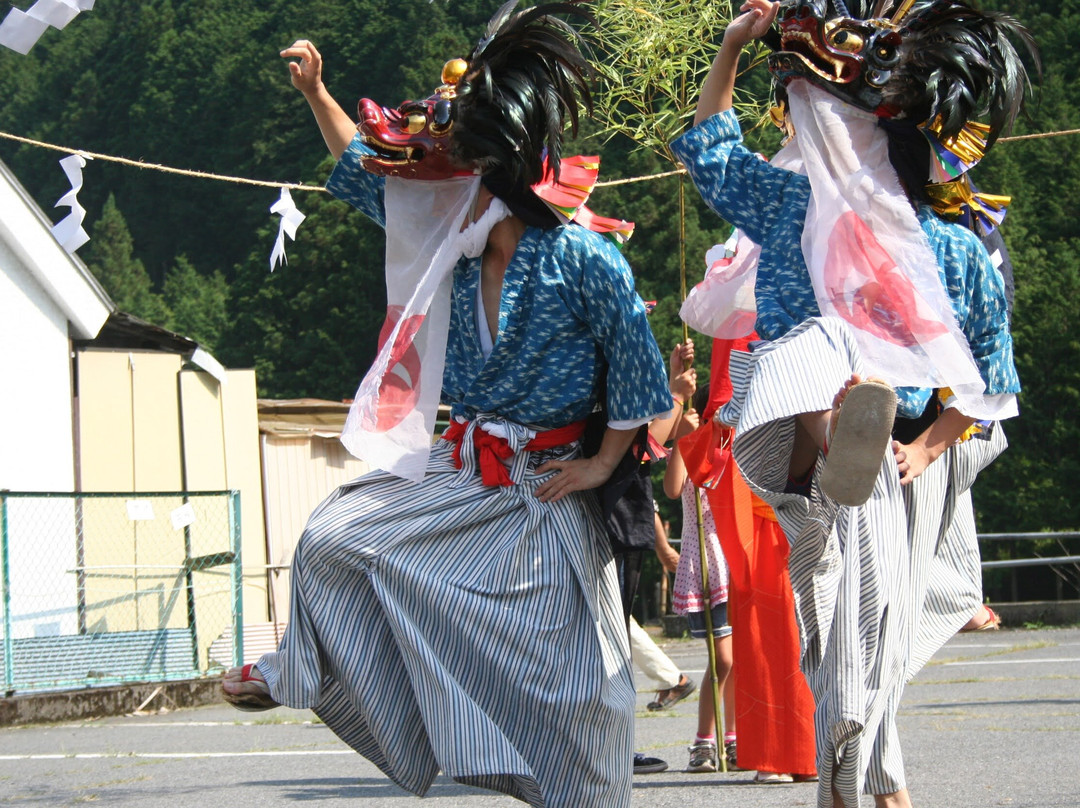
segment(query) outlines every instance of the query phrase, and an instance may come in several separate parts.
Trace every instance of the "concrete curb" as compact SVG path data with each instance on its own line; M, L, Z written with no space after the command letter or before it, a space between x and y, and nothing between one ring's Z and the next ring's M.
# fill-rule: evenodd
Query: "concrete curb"
M220 677L159 683L140 683L67 691L29 694L0 699L0 726L12 726L36 723L65 722L136 713L138 711L154 712L163 708L171 710L201 706L221 701Z
M1034 627L1045 626L1063 626L1080 624L1080 599L1069 601L1044 601L1009 603L990 603L991 607L1002 619L1002 627L1020 628L1030 624Z

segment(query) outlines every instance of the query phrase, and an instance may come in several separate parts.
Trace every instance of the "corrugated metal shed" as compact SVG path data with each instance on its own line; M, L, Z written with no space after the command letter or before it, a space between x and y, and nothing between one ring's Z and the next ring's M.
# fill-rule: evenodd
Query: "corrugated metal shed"
M342 432L350 405L349 402L339 402L310 398L280 400L272 399L258 399L260 433L283 437L305 437L338 438Z
M366 464L350 455L339 440L349 408L349 403L306 398L285 400L259 399L258 404L260 440L262 458L268 567L267 582L270 593L271 621L284 620L288 613L289 567L296 544L310 514L321 501L340 485L365 473L368 469Z
M271 621L284 620L288 613L288 570L296 544L310 514L335 488L367 472L367 464L351 455L339 441L351 402L303 398L283 400L262 399L258 400L260 440L262 455ZM449 408L440 407L437 426L440 431L449 419Z

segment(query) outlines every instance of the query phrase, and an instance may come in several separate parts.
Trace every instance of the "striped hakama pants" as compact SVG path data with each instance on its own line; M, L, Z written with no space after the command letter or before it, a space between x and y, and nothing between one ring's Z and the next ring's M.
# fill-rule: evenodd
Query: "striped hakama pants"
M566 449L517 455L513 466L518 485L488 488L481 483L468 437L461 471L454 466L451 444L437 440L424 481L418 484L375 471L341 487L313 512L293 558L290 622L278 650L257 662L275 700L290 707L312 709L338 736L403 788L422 796L440 770L460 783L498 791L544 808L627 808L631 792L634 691L614 563L594 497L588 492L571 494L556 503L542 503L533 493L542 480L532 470L545 459L571 459Z
M789 565L802 653L801 666L814 696L820 808L831 808L834 788L848 808L859 806L859 793L888 794L906 787L895 718L905 684L973 614L981 600L981 568L969 491L977 473L1005 448L1003 433L996 424L990 440L970 439L951 447L908 486L901 487L894 454L886 452L871 498L861 507L840 506L823 494L818 483L823 462L815 467L810 496L784 492L797 414L830 410L834 396L853 372L866 376L855 341L844 322L834 317L807 320L780 339L756 348L740 381L733 366L735 399L719 417L726 422L737 420L734 457L752 489L772 506L791 546Z

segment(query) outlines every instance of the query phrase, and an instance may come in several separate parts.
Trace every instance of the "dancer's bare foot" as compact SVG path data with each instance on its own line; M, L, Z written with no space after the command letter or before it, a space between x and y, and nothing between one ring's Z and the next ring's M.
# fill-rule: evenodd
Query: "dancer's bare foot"
M796 419L796 426L791 455L789 459L788 475L791 480L801 480L812 471L819 458L819 454L823 451L827 454L836 426L842 404L851 388L862 382L859 374L853 374L844 384L834 397L831 410L814 411L800 414Z
M828 432L829 440L835 432L840 410L845 399L852 388L864 382L859 374L853 374L843 385L834 398L830 418ZM890 385L885 380L878 377L869 377L865 382L890 387Z
M996 630L1000 627L1001 618L988 606L982 604L969 621L959 630L962 632L977 631Z
M858 384L862 381L858 374L853 374L844 384L834 397L826 437L826 445L824 448L827 450L832 438L835 433L840 412L843 403L852 387Z
M875 808L913 808L907 788L902 790L888 794L882 795L874 795ZM833 808L845 808L844 804L837 791L834 788L832 792L833 804Z
M223 677L222 684L225 701L238 709L245 711L259 711L271 709L279 705L270 695L269 687L254 663L230 669Z
M821 490L840 505L861 506L870 497L886 451L892 443L891 435L897 400L895 392L887 383L877 379L861 380L857 373L851 375L834 397L827 438L827 460L821 476Z

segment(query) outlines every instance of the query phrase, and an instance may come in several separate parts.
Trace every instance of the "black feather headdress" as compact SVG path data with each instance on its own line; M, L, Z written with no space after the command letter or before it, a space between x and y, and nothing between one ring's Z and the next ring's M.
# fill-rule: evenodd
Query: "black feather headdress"
M498 184L513 188L527 188L543 177L545 152L552 169L557 173L562 153L562 139L568 123L571 135L577 134L579 104L591 113L591 99L588 83L592 68L581 49L581 37L571 25L553 15L572 15L592 24L592 18L575 2L549 3L517 11L518 0L510 0L493 16L484 35L468 59L468 68L457 88L451 151L459 163L478 166L485 175L498 174Z
M990 144L1014 122L1030 84L1021 50L1037 71L1040 64L1032 36L1016 20L1004 14L980 11L972 3L954 0L783 0L778 17L779 36L769 41L777 51L769 59L770 69L783 84L802 77L855 105L884 117L932 127L946 140L957 136L969 121L988 117Z
M1035 70L1040 70L1036 44L1027 29L1010 16L995 12L984 12L957 0L935 0L915 4L901 22L902 45L899 65L884 90L884 102L901 110L903 117L916 123L927 122L946 141L959 134L968 121L985 118L989 126L987 147L1012 126L1030 86L1027 70L1017 45L1025 51Z
M1040 63L1033 37L1019 22L1003 13L984 12L965 0L782 0L777 19L779 31L766 40L773 50L768 67L781 84L804 78L851 104L876 114L888 135L890 159L912 202L930 204L948 219L958 217L980 232L989 232L1003 217L1007 198L977 193L966 174L1013 123L1031 86L1025 60L1038 72ZM782 87L776 96L783 105Z

